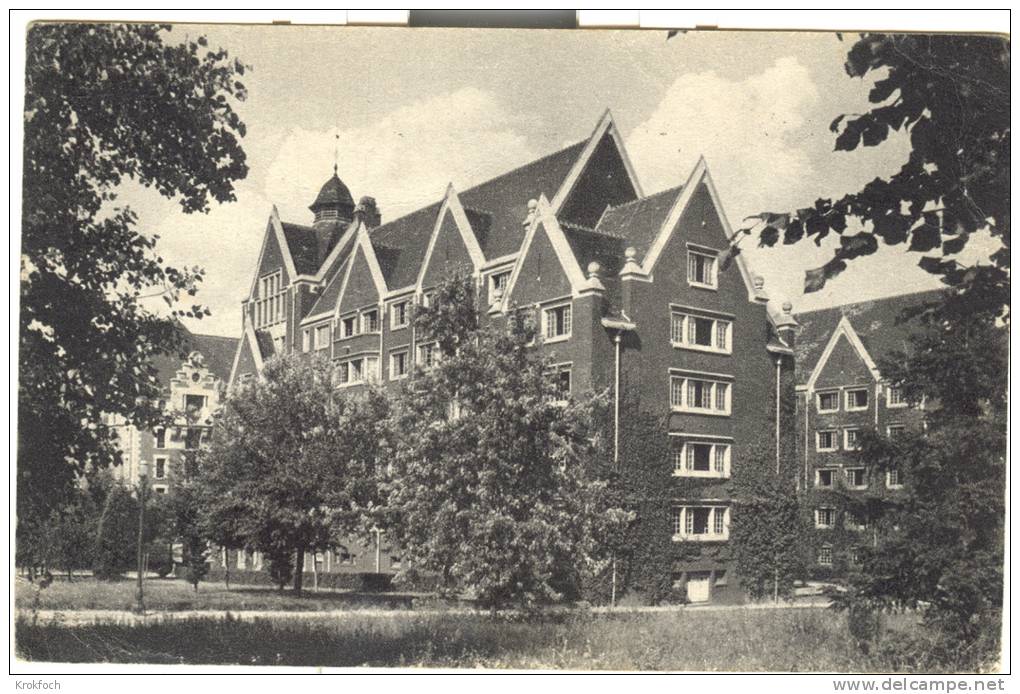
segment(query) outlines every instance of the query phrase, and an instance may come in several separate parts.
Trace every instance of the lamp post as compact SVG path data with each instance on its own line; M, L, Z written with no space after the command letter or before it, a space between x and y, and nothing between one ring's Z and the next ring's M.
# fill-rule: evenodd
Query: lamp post
M375 535L375 573L381 573L381 536L384 531L376 525L371 530Z
M144 603L144 590L143 586L144 578L144 554L143 550L144 538L144 519L145 499L147 488L148 462L142 459L139 464L139 515L137 549L137 610L139 614L144 614L145 610Z

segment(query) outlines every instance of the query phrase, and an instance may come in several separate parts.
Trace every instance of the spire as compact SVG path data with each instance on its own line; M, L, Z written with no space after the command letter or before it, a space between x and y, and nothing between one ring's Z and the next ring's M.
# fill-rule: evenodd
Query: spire
M354 207L353 198L348 188L338 176L339 138L338 126L334 133L334 154L333 175L322 187L316 199L310 207L314 215L314 221L316 225L323 223L332 223L338 221L349 221L353 219Z

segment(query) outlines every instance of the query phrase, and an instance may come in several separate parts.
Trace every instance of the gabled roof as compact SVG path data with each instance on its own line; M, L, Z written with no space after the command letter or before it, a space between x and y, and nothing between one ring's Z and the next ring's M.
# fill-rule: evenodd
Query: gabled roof
M908 337L917 324L912 321L900 321L905 309L916 307L938 299L942 290L934 290L896 296L794 314L800 326L795 341L797 384L806 384L833 335L844 318L849 324L872 360L876 363L896 350L906 350L909 344Z
M185 355L197 351L204 357L206 366L217 378L226 382L229 378L234 356L238 343L237 338L198 334L192 332L181 326L184 336L184 343L182 350ZM175 354L161 354L153 358L153 365L157 372L157 377L161 385L167 388L186 358Z
M315 228L281 221L284 237L297 273L303 275L315 275L319 268L321 260L319 256L320 250L320 241Z
M343 283L343 279L346 274L346 266L351 260L352 254L350 254L331 277L318 297L307 313L303 320L326 313L333 314L340 296L340 291Z
M394 289L401 289L415 283L421 263L425 255L441 202L438 202L376 227L369 234L387 285Z
M627 240L627 245L632 246L638 251L636 259L640 262L644 257L659 231L683 187L677 186L606 210L595 229L600 234Z

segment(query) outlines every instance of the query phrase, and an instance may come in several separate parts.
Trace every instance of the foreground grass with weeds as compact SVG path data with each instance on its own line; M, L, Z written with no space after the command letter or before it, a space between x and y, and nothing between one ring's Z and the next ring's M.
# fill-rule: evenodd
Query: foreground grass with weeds
M200 583L197 591L184 581L172 578L160 579L152 578L145 581L145 601L147 609L154 611L215 610L320 611L364 607L402 607L408 604L411 596L396 594L377 594L369 595L350 592L325 590L317 592L307 589L299 596L288 591L281 593L273 587L235 586L228 589L223 583ZM63 610L133 610L136 604L136 583L132 580L100 581L90 578L79 578L71 581L57 580L44 590L38 592L34 585L19 577L15 585L15 602L18 609Z
M197 618L141 624L102 624L67 626L54 623L35 623L21 616L16 623L16 647L19 658L38 661L179 664L224 664L344 667L354 666L469 667L528 669L566 669L740 671L820 671L853 672L890 670L892 664L864 656L855 648L841 616L825 609L785 609L781 610L688 611L600 614L584 612L529 617L509 616L493 621L483 614L419 614L395 611L392 616L372 617L354 614L341 620L313 616L299 621L280 618L252 620ZM912 620L902 616L900 626L907 629Z

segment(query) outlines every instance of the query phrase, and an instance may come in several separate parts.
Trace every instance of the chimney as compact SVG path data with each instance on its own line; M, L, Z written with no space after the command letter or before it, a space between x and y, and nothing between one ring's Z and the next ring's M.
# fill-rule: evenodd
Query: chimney
M381 216L377 206L376 200L370 196L364 196L360 198L354 214L363 221L368 228L373 228L381 225Z

